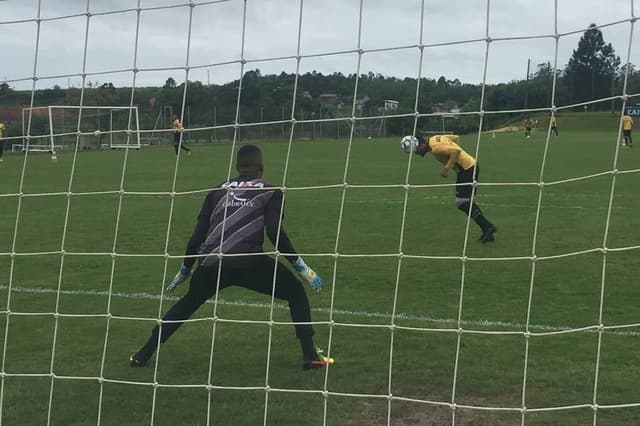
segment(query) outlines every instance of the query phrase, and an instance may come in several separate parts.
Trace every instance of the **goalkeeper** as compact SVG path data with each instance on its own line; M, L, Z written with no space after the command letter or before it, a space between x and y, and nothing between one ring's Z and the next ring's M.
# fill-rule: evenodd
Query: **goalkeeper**
M414 139L411 135L403 138L401 145L405 152L411 151L423 157L429 152L440 162L444 165L440 172L441 176L446 178L451 170L455 170L457 175L456 188L456 205L465 215L469 215L483 231L480 238L481 243L493 242L497 227L487 220L473 198L474 193L473 188L474 179L478 179L479 167L474 157L469 154L458 145L459 136L451 134L433 136L427 140L418 134Z
M160 342L164 343L203 303L218 291L233 285L240 286L270 296L287 301L297 337L302 348L303 370L321 368L333 363L333 359L323 356L321 350L314 346L309 302L302 284L284 264L263 253L264 231L280 252L287 253L285 257L314 292L319 292L324 282L303 260L296 252L280 223L283 216L283 194L262 179L263 169L262 152L257 146L245 145L237 153L236 166L239 176L222 184L208 193L199 214L197 223L188 244L181 268L166 289L170 293L181 283L191 277L188 292L165 313L161 327L156 325L144 346L130 357L131 367L145 366ZM200 263L191 276L196 254Z

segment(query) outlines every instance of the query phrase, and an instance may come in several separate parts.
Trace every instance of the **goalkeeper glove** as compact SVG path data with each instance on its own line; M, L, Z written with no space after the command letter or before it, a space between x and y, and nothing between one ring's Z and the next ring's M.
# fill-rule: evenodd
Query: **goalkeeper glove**
M175 276L168 286L167 285L166 291L169 293L173 292L177 286L186 280L191 274L191 269L182 264L179 271Z
M323 282L322 278L305 263L301 257L298 257L296 261L293 265L294 268L299 274L310 286L313 292L319 292L323 286Z

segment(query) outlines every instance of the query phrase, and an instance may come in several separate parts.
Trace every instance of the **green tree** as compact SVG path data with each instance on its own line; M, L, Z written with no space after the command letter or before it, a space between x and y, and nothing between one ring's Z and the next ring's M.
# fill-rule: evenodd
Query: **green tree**
M167 89L171 89L176 87L176 81L171 77L169 77L166 81L163 87L163 88Z
M620 58L616 55L611 43L605 43L602 32L592 23L578 42L578 47L574 50L565 69L566 82L569 86L570 103L581 102L611 96L613 84L617 70L620 64Z
M112 82L108 82L99 86L96 90L96 102L100 105L117 105L117 100L116 89Z
M4 95L8 94L12 91L10 87L7 83L4 83L0 84L0 95Z

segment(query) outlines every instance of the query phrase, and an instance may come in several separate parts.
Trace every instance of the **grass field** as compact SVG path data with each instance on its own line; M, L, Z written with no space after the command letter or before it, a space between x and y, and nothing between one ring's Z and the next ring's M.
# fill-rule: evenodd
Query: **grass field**
M544 153L544 131L525 141L520 134L483 135L479 157L482 183L521 184L480 186L477 200L487 216L500 227L494 244L480 245L476 225L471 223L465 248L465 216L454 208L452 186L422 186L409 189L404 234L402 227L407 157L400 152L397 138L353 141L345 190L342 185L348 144L344 140L296 141L292 144L286 187L324 187L288 191L285 227L298 251L328 282L320 295L310 294L317 342L327 348L331 331L331 352L337 363L325 372L302 372L298 347L285 305L276 303L270 328L271 299L234 287L221 292L219 305L207 304L160 350L157 369L130 369L127 356L145 340L154 322L174 300L162 300L165 253L175 159L171 146L129 151L124 176L124 191L148 193L123 195L113 263L112 256L120 196L114 193L71 196L66 234L64 228L73 152L60 153L57 164L41 153L28 156L22 191L25 195L49 192L57 195L22 197L10 291L11 251L19 201L18 194L24 156L8 153L0 169L0 339L3 348L2 425L62 425L114 424L149 424L152 414L157 425L200 425L208 423L219 425L254 425L266 423L272 425L321 425L355 425L390 424L451 424L454 384L456 405L512 410L456 408L456 425L520 425L526 364L526 425L580 425L593 423L594 388L598 425L632 425L640 423L640 326L606 330L601 334L591 331L556 332L599 325L602 301L602 322L606 327L640 323L639 246L640 173L620 173L615 180L606 246L609 252L589 251L603 246L613 180L612 173L540 187L530 184L538 181ZM551 183L613 170L617 129L580 131L563 129L549 146L542 180ZM193 156L181 158L176 183L176 192L203 190L227 178L231 144L194 145ZM122 174L125 151L78 152L71 188L73 193L118 191ZM190 235L204 192L176 195L168 241L168 253L179 257ZM282 141L259 143L265 153L267 180L281 184L288 145ZM438 176L439 165L430 157L413 157L409 181L413 185L454 184ZM640 169L640 151L619 151L619 171ZM461 139L466 150L475 153L475 136ZM211 320L214 312L222 320L260 320L259 324ZM173 275L181 260L170 258L167 275ZM528 320L532 334L527 340L523 334ZM539 196L541 207L537 231L535 225ZM578 406L549 412L535 409ZM463 329L458 346L458 315ZM330 257L337 243L339 258ZM345 209L339 224L342 195ZM398 261L401 234L403 259Z

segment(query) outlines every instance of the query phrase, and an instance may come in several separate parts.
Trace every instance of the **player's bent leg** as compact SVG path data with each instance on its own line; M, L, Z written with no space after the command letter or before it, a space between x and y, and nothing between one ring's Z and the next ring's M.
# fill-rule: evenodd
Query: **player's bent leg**
M145 366L153 355L157 348L159 343L165 343L176 330L182 325L184 320L188 319L204 302L214 294L216 290L217 268L205 267L198 267L192 276L188 292L169 309L162 318L163 323L155 326L152 331L151 335L143 347L132 355L129 362L132 367L138 367Z
M188 319L201 305L215 293L215 281L217 277L217 268L197 268L191 281L188 292L169 309L162 318L163 322L161 329L160 341L163 343L167 341L172 334L182 325L184 320ZM198 275L198 271L203 272Z
M301 282L298 279L283 263L278 262L277 266L276 277L275 297L287 301L289 305L292 321L296 323L307 322L311 322L311 317L308 297ZM313 341L314 330L310 324L295 324L296 334L300 342L303 355L302 370L308 370L322 368L334 364L335 360L329 356L325 356L322 349L318 348Z
M483 243L492 242L495 240L494 235L497 231L497 227L494 225L486 218L477 204L469 199L456 199L456 203L459 210L460 210L466 215L470 214L471 218L475 221L482 230L482 234L479 240Z
M313 340L314 331L311 323L311 317L309 301L303 285L292 272L282 263L268 256L260 256L250 268L245 269L249 271L238 285L245 287L269 296L273 293L275 298L288 301L291 318L294 323L296 336L300 342L303 359L302 365L304 370L320 368L334 363L333 359L322 354L322 350L316 347ZM276 274L275 285L275 291L273 287L273 279L274 269Z
M302 284L291 271L280 262L269 256L261 255L252 260L250 268L244 268L239 271L238 279L235 280L234 284L253 290L271 297L272 291L277 299L288 301L292 321L296 323L307 323L311 321L310 307L307 295ZM313 336L313 329L310 324L295 324L296 334L299 337L309 335ZM274 275L276 272L275 291L273 291Z

